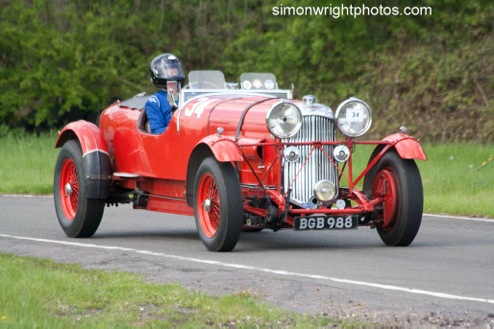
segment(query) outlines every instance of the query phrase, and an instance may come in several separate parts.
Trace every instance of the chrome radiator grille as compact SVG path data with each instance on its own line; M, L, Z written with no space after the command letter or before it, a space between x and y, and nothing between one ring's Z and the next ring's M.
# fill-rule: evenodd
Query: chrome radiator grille
M329 145L322 146L324 152L317 148L313 150L311 154L312 145L298 145L300 152L300 157L298 161L294 162L284 161L284 183L285 191L291 188L291 201L303 207L313 207L314 205L312 201L314 197L313 189L315 183L321 180L329 180L335 183L338 188L337 175L337 171L328 157L332 157L333 146ZM303 117L303 122L301 130L294 136L284 141L295 142L333 141L335 137L332 120L324 116L310 115Z

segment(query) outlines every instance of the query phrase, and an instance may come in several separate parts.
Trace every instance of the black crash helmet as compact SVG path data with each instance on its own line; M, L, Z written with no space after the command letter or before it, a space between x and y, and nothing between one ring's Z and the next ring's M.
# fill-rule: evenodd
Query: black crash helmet
M152 82L156 87L161 88L166 88L167 81L176 81L179 83L183 82L185 78L182 66L178 58L174 55L169 53L165 53L160 55L156 57L151 61L150 68L150 77Z

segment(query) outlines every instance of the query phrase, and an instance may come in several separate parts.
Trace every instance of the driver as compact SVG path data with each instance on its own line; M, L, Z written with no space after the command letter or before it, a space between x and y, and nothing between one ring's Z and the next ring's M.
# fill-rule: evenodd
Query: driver
M152 82L155 87L160 88L145 104L145 109L150 127L151 134L160 134L164 132L171 121L172 113L172 106L176 106L174 96L181 84L185 79L181 63L175 55L167 53L155 57L151 62L150 67L150 77ZM173 101L171 106L168 98L170 95ZM171 95L167 92L167 87L169 91ZM171 90L174 86L175 90Z

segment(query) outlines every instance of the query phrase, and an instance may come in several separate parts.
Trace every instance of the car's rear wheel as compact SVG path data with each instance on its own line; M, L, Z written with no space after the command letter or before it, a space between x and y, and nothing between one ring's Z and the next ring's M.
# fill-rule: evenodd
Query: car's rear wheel
M65 143L60 152L55 166L54 189L54 194L55 208L60 225L67 236L76 238L89 237L95 233L101 221L103 214L105 205L104 200L91 199L86 197L86 183L85 179L82 152L79 142L74 140L70 140Z
M218 162L214 157L208 157L203 160L197 172L194 187L194 204L195 220L199 235L206 248L211 251L229 251L233 249L238 241L241 232L242 224L242 199L239 180L237 175L232 165L229 163Z
M372 177L366 177L366 181L364 185L371 189L372 199L379 198L383 198L382 211L376 215L377 230L382 240L386 245L393 246L407 246L414 240L421 224L423 209L423 192L422 183L419 171L414 161L401 158L396 152L388 152L379 160L376 166L376 170L372 172Z

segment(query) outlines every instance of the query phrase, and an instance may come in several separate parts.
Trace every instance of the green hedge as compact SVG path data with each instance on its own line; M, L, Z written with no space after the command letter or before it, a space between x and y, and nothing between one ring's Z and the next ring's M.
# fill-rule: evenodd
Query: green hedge
M485 0L420 0L386 1L385 6L395 6L401 10L408 6L424 6L432 9L432 16L343 16L273 15L274 7L377 6L381 5L369 0L341 1L314 0L256 1L218 0L214 1L193 0L185 2L157 0L144 1L100 0L85 2L70 0L6 0L0 10L0 118L8 129L19 127L41 130L61 126L67 122L81 118L95 120L99 112L111 101L129 97L143 91L152 92L147 71L149 61L160 52L172 52L180 57L187 71L194 69L221 69L229 80L235 80L244 71L271 71L277 75L281 86L287 88L294 82L296 97L311 93L334 108L345 98L351 95L363 98L374 108L374 115L380 117L372 131L372 135L379 136L405 123L413 134L431 142L461 141L492 142L494 127L493 91L494 87L494 2Z

